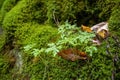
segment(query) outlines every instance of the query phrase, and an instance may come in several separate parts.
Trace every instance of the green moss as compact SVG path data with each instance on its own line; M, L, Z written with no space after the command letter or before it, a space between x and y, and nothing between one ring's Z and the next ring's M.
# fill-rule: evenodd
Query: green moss
M83 1L73 0L68 0L64 1L60 0L54 0L53 2L48 0L47 1L35 0L21 0L17 3L16 4L16 0L5 0L4 5L2 8L1 13L5 15L1 15L0 15L2 20L1 21L3 20L3 26L7 33L7 37L13 36L15 36L11 39L16 41L15 45L21 45L20 49L24 46L31 44L36 44L35 48L39 49L45 47L46 47L49 42L54 42L56 38L57 32L56 28L54 28L48 25L41 25L37 23L43 23L46 21L53 24L54 22L54 18L53 13L55 10L55 18L59 20L61 23L67 20L68 18L68 21L73 22L77 19L77 23L80 23L80 25L84 23L88 24L91 19L95 25L96 21L97 22L110 19L109 20L109 25L111 30L118 33L119 35L119 30L120 24L119 22L120 18L119 16L120 12L119 8L115 8L115 5L118 4L116 1L105 0L98 0L100 1L93 0L91 1L87 0ZM68 61L61 58L57 56L56 57L52 57L52 55L43 53L36 57L35 57L27 52L22 54L24 55L23 60L23 70L22 74L17 74L17 78L16 76L12 77L11 72L7 72L11 70L10 65L8 60L5 60L9 57L3 59L3 55L0 54L0 79L5 80L12 80L13 78L17 80L21 78L22 79L29 78L32 80L85 80L110 80L111 78L113 69L116 69L116 74L115 76L117 80L119 80L120 73L119 71L119 67L120 61L117 62L117 66L113 66L113 58L114 54L110 55L105 53L106 49L105 48L106 44L102 44L102 45L98 47L98 53L94 53L93 57L88 60L81 60L74 62ZM111 45L110 51L113 53L118 52L116 53L120 53L120 52L114 41L111 40ZM5 35L0 35L0 49L5 43ZM14 75L17 72L13 72ZM8 40L10 39L9 37Z
M76 15L79 14L77 13L81 11L85 9L84 8L85 5L83 0L80 1L76 0L71 1L69 0L64 0L66 1L61 0L57 1L59 0L54 0L52 1L48 0L47 2L46 0L47 10L47 16L48 20L46 21L49 23L53 23L51 24L56 23L53 21L55 17L57 22L57 18L58 20L58 21L62 23L63 21L63 23L67 20L71 21L69 22L74 22L77 17Z
M15 38L17 39L17 43L25 46L26 45L32 44L36 44L36 47L41 48L47 46L47 43L51 42L49 41L54 41L55 38L57 33L57 29L52 27L48 25L40 25L36 23L25 23L21 28L17 28L15 34Z
M19 0L5 0L2 6L1 11L3 12L9 12L16 4ZM4 13L4 14L5 14L6 13Z
M6 41L6 37L5 32L2 32L2 34L0 34L0 52L1 50L1 49L5 43Z
M11 65L9 60L11 58L7 55L4 55L0 53L0 79L5 80L6 80L10 79L8 80L12 79L11 72L9 72L13 69L10 67Z
M95 54L91 59L87 61L88 60L81 60L73 62L65 60L57 56L55 57L50 56L52 55L46 54L42 54L39 56L38 56L36 61L33 59L35 58L30 55L26 55L26 53L24 57L26 57L24 61L24 65L25 64L23 73L25 73L29 76L31 80L36 80L41 79L46 80L50 79L49 80L79 80L79 79L84 80L110 80L111 78L113 66L111 65L113 64L112 61L112 57L111 57L105 53L104 54L101 50L105 50L105 48L103 47L101 47L100 50L100 52Z
M42 2L40 1L34 0L36 1L30 0L21 0L23 1L19 1L17 5L8 12L5 17L3 22L3 26L4 28L10 30L8 29L13 29L13 30L17 27L22 25L20 24L26 23L24 22L34 21L35 20L39 22L44 22L44 15L42 15L42 13L45 14L44 11L43 12L41 5L42 7Z
M119 17L120 11L120 7L116 8L118 9L114 9L109 20L109 26L111 31L112 31L120 33L118 32L120 29L120 20L119 22L120 19L120 15Z
M2 24L4 18L7 12L8 12L16 5L19 0L5 0L0 10L0 24Z
M4 0L0 0L0 10L3 4Z
M78 79L85 80L110 80L112 75L112 70L114 69L112 59L112 57L104 52L102 51L105 51L105 46L101 46L99 50L99 53L94 54L93 57L88 60L81 60L73 62L65 60L58 56L54 57L51 56L53 55L47 54L43 54L45 53L38 55L40 56L35 57L29 54L23 53L22 52L23 58L23 69L22 74L16 74L16 76L10 77L11 73L8 73L8 75L4 75L4 73L2 73L1 78L2 80L9 79L23 79L28 78L32 80L63 80L80 80ZM6 59L4 57L4 60L2 62L5 64ZM116 74L118 80L119 80L119 74ZM8 68L4 70L8 71L6 70L11 68L10 67L6 67ZM13 72L14 75L17 72ZM3 69L3 67L0 68Z
M118 58L120 58L120 45L119 47L120 43L120 36L119 38L120 34L119 32L120 30L120 20L119 22L120 18L120 14L119 16L120 13L119 0L115 0L114 2L116 3L116 6L114 7L109 20L109 26L111 33L110 44L111 48L110 49L111 53L113 53L115 58L117 59ZM120 71L119 63L120 65L120 60L114 61L115 62L116 76L115 74L116 80L119 80L120 79L119 75L120 77L119 73L120 75L119 69ZM115 57L117 56L117 58Z

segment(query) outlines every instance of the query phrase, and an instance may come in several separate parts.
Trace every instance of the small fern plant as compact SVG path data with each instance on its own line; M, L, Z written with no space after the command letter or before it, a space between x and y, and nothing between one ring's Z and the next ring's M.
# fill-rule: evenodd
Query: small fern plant
M64 24L60 26L59 25L58 31L58 35L60 36L58 40L54 43L52 43L48 44L48 47L45 51L45 52L50 53L50 52L54 54L54 57L60 50L64 49L71 48L76 48L80 50L81 51L88 53L88 55L92 56L93 54L93 53L97 52L97 49L95 45L91 42L93 37L95 37L95 34L81 31L81 29L75 25L72 25L67 22L64 23L66 24Z
M24 51L28 53L34 55L32 56L37 57L40 53L44 52L44 49L39 49L35 48L36 44L31 44L27 45L23 47Z

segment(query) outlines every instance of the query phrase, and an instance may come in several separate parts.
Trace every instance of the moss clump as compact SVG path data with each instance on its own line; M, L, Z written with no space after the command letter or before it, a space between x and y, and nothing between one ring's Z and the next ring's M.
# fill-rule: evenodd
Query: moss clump
M43 14L45 14L44 11L45 13L44 9L45 11L44 7L42 7L44 3L41 2L43 1L34 0L36 1L30 0L23 0L19 1L17 5L8 12L5 17L3 23L3 27L8 30L13 30L17 27L22 25L21 24L32 21L32 23L35 19L36 22L42 22L40 23L44 22L45 18Z
M42 1L34 0L36 1L30 0L21 0L15 5L17 6L14 6L8 13L7 12L5 17L4 17L2 25L5 30L6 30L7 34L7 42L11 43L13 42L14 34L16 30L16 28L20 27L19 28L23 26L22 24L29 22L44 23L45 19L46 19L45 16L45 8L43 7L44 3Z
M57 33L57 29L48 25L40 25L36 23L26 23L20 28L16 28L15 37L17 40L17 44L24 45L24 46L27 45L32 44L36 44L36 47L40 48L45 47L48 45L46 44L52 41L56 41L54 40L57 36L56 37Z
M3 2L3 0L2 0L3 4L2 5L0 9L0 24L2 24L4 18L7 12L8 12L16 5L19 0L6 0Z
M120 28L120 20L119 22L120 18L120 15L119 17L120 11L120 7L116 8L118 9L114 9L109 20L109 26L111 30L111 31L118 32L119 34Z
M0 5L0 9L2 7L4 0L0 0L1 1Z

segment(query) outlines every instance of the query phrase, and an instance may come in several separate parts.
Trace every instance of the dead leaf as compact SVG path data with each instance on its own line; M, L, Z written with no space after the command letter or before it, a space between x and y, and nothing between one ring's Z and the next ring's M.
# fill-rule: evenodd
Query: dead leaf
M104 30L103 30L99 32L98 31L98 35L104 39L105 37L106 39L106 35L108 33Z
M91 31L92 30L97 33L98 32L102 30L103 30L103 29L108 31L108 23L106 22L102 22L100 23L99 23L91 27Z
M96 36L95 38L97 39L93 39L92 42L98 45L100 45L103 40L104 42L104 39L108 37L110 35L109 32L108 26L108 22L103 22L99 23L91 27L91 30L95 32Z
M61 50L62 51L58 52L58 55L67 60L75 61L80 59L84 60L87 59L87 54L84 52L82 52L76 49L70 48L69 49Z
M32 60L33 63L35 63L39 61L39 57L34 57Z
M82 25L81 28L82 30L88 32L92 32L91 28L87 26Z

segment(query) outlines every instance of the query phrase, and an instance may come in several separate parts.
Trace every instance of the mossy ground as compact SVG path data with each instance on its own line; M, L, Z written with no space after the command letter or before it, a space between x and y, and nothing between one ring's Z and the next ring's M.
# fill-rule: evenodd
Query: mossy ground
M117 36L118 41L120 40L119 33L120 22L119 21L120 17L119 16L120 10L119 6L120 2L117 0L113 1L107 0L98 0L98 2L94 0L91 1L87 0L86 1L82 0L81 1L75 0L71 1L67 0L64 1L60 0L53 0L53 2L48 0L47 1L41 0L4 0L6 1L0 0L0 9L1 7L0 14L0 26L2 26L5 32L1 35L0 33L0 51L1 49L0 56L0 80L111 80L112 77L115 77L115 80L120 80L120 71L119 73L120 67L120 51L118 43L116 43L115 39L111 38L114 36ZM55 23L57 20L60 24L66 21L67 20L72 24L76 23L79 27L82 24L90 25L96 24L99 22L104 21L108 21L110 26L109 26L111 33L111 37L109 37L109 41L110 46L109 50L111 54L107 54L106 51L106 47L108 44L106 40L102 45L98 46L98 52L96 53L91 57L87 60L79 60L74 62L63 59L61 57L57 56L53 57L51 54L47 54L43 53L35 57L31 54L28 52L24 52L23 47L30 44L36 44L35 48L40 49L44 47L46 47L49 42L54 42L59 37L57 33L57 28ZM20 73L16 71L16 67L14 61L16 57L14 56L15 54L11 55L11 51L15 49L18 48L21 53L23 62L22 66L22 70ZM113 72L115 72L115 76L113 76ZM46 26L46 23L50 23L48 24Z

